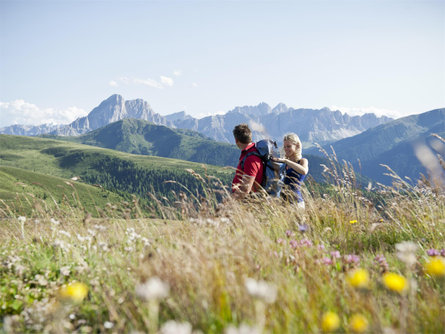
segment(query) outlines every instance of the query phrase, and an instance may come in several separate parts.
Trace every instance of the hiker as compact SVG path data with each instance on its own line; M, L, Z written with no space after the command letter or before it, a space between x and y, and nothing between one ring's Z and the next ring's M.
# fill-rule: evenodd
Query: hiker
M302 157L302 145L298 136L294 133L289 133L284 136L283 142L283 146L285 154L285 158L273 158L271 159L277 162L281 162L286 164L286 175L284 179L284 187L281 193L282 198L292 203L296 201L298 207L304 209L305 205L300 188L309 170L308 160Z
M256 155L250 154L253 152L257 152L255 145L252 141L252 133L247 124L240 124L234 127L233 133L236 144L241 151L241 153L235 176L232 182L232 193L235 198L243 198L248 194L257 192L261 190L261 184L263 176L264 166L261 158Z

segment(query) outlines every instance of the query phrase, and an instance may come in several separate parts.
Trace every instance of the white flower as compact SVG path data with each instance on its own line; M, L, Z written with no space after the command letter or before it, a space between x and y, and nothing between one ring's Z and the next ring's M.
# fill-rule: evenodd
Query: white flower
M251 278L246 278L245 282L245 286L248 292L251 296L259 298L263 300L267 303L272 303L276 300L277 294L277 289L275 286L264 281L257 281Z
M114 327L114 323L109 321L106 321L104 324L104 328L109 329L113 328Z
M158 277L152 277L144 283L136 286L136 295L141 298L145 300L159 299L167 297L169 293L169 285L160 280Z
M416 263L417 259L415 254L418 248L417 244L414 243L409 241L407 241L400 243L396 244L397 256L400 260L404 262L408 267L412 266Z
M26 217L22 216L20 216L19 215L18 220L20 223L25 223L26 221Z
M160 334L191 334L192 332L192 325L187 322L178 322L171 320L170 320L165 323L162 326L160 330Z
M53 225L58 225L61 223L59 221L54 219L55 218L51 218L50 221Z
M64 276L69 276L70 274L70 267L68 266L63 266L65 267L61 267L60 270L61 274Z
M66 231L62 230L59 230L58 233L66 236L67 237L71 237L70 233Z

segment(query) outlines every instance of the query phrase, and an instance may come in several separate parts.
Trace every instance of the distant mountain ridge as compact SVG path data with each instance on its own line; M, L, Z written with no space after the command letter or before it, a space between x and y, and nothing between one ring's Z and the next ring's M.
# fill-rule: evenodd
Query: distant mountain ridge
M404 117L370 129L358 135L340 140L330 145L335 151L338 158L351 162L359 173L386 184L392 183L388 176L383 175L387 170L379 164L389 165L402 178L406 176L416 181L422 172L425 176L429 172L423 165L415 151L420 147L428 149L434 154L438 153L445 157L445 145L438 142L431 134L436 134L445 138L445 107L416 115ZM311 149L306 152L313 154L321 154L315 149ZM325 149L330 152L330 148L326 145ZM420 155L420 159L425 158Z
M251 125L255 141L266 136L280 140L286 132L296 132L304 143L323 143L335 141L343 138L355 135L375 126L385 123L393 119L384 116L378 117L372 113L361 116L350 116L339 111L332 111L327 108L319 109L292 109L281 103L274 108L264 103L254 106L237 107L223 115L216 115L197 119L183 112L179 112L165 116L155 113L147 102L141 99L125 101L121 95L112 95L95 108L86 116L78 119L68 125L51 128L47 126L36 126L31 130L24 126L11 126L0 129L0 133L18 135L38 135L46 133L65 136L77 136L98 129L116 121L129 118L142 119L159 125L163 125L174 128L187 129L199 132L212 139L223 142L233 143L232 131L234 126L241 123L247 123Z
M238 159L240 153L238 148L234 145L214 141L196 132L190 130L174 129L139 119L123 119L110 124L106 126L79 136L71 137L65 137L67 140L89 145L112 149L124 152L135 154L148 155L171 158L203 163L222 166L233 166Z

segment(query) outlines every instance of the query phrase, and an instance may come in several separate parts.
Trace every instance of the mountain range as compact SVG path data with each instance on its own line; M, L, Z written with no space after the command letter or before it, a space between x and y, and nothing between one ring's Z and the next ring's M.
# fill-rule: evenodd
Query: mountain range
M0 133L16 135L34 135L49 134L65 136L77 136L100 128L119 120L130 118L145 120L158 125L165 125L172 128L187 129L199 132L212 139L222 142L233 143L232 131L235 125L242 123L249 123L253 130L254 140L266 137L270 137L280 141L283 135L288 132L297 132L307 147L317 143L321 144L338 140L360 133L368 129L392 120L391 118L383 116L379 117L373 114L366 114L362 116L350 116L339 111L332 111L328 108L318 109L292 109L281 103L274 108L264 103L254 106L237 107L223 115L216 115L197 119L183 112L176 113L165 116L155 113L147 102L141 99L125 101L121 95L112 95L101 103L86 116L78 119L68 125L58 126L45 125L32 127L15 125L0 129Z
M434 173L436 177L445 181L444 170L437 165L439 161L437 154L445 158L445 144L432 135L436 134L445 139L445 108L428 111L421 114L404 117L367 130L357 135L340 140L330 145L323 146L328 153L333 148L338 159L342 159L351 162L356 170L370 178L385 184L391 183L391 177L384 175L387 169L380 164L387 165L403 178L407 177L413 180L418 180L420 173L426 175ZM321 154L317 149L312 148L305 152L313 154Z

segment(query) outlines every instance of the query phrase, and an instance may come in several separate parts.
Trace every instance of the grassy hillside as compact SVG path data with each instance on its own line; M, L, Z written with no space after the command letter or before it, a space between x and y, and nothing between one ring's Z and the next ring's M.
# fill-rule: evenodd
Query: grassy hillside
M147 121L134 119L126 119L115 122L104 127L81 136L58 138L84 144L117 150L134 154L151 155L178 159L209 164L223 166L232 166L239 156L239 151L236 146L224 143L220 143L205 137L197 132L188 130L172 129L165 126L156 125Z
M61 212L74 209L77 212L89 212L94 216L100 216L109 203L121 203L125 200L120 196L104 189L70 180L12 167L0 166L0 217L2 217L18 214L29 216L38 216L45 215L49 212L56 212L55 216L60 216L57 212Z
M98 184L131 200L131 194L138 194L142 199L151 200L165 198L173 200L176 194L183 192L195 195L202 194L206 190L204 184L189 171L193 170L201 175L207 175L221 180L223 184L229 185L233 174L233 170L209 165L205 165L179 160L148 156L136 155L84 145L49 139L14 136L0 135L0 166L16 167L38 173L65 178L80 177L83 182L91 184ZM212 181L213 187L219 187L216 181Z

